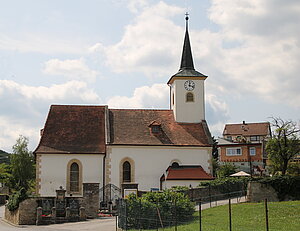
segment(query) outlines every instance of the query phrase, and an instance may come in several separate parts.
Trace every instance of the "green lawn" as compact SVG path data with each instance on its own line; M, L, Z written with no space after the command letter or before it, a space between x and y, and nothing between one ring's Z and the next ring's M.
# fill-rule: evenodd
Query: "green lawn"
M300 201L290 201L288 202L272 202L268 203L269 215L269 231L300 231ZM266 230L264 203L244 203L242 204L238 204L232 205L232 231L261 231ZM225 231L229 230L228 205L207 209L202 212L202 231ZM177 231L195 231L199 230L199 215L198 211L195 215L195 221L188 224L178 226ZM165 228L164 231L175 231L175 226L170 228Z

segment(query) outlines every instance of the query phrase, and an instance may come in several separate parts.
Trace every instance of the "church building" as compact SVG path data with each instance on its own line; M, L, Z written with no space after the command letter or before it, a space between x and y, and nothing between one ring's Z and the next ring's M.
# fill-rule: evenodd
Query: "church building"
M105 105L51 105L45 125L41 132L40 143L34 152L36 159L36 166L37 194L44 197L55 196L57 189L62 188L66 189L66 196L81 197L92 188L102 188L109 184L120 189L123 196L125 190L152 191L160 190L174 186L181 186L196 187L201 180L211 180L212 166L211 160L212 156L212 141L210 132L205 119L205 102L204 83L207 76L195 70L193 60L188 30L188 17L186 17L186 28L180 68L178 72L172 76L167 83L170 88L170 110L150 109L111 109Z

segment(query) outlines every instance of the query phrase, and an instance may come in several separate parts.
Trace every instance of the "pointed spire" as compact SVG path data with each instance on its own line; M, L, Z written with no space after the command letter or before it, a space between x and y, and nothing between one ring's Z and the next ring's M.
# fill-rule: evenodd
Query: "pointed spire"
M189 21L188 13L186 13L186 19L185 17L186 23L186 27L185 36L182 54L181 63L179 71L169 79L168 84L172 84L172 83L174 80L174 78L190 77L193 78L200 77L201 79L205 79L208 77L207 76L195 70L194 67L193 59L192 55L190 42L188 30L188 19Z
M186 19L185 17L186 23L186 29L184 43L183 48L181 61L180 70L194 70L193 58L192 55L190 42L188 30L188 19L189 21L188 13L186 13Z

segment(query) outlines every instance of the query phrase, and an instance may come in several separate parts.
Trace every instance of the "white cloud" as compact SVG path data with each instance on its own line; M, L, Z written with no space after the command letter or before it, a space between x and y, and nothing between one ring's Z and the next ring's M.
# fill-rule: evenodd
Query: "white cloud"
M210 76L210 83L215 86L220 86L214 94L220 98L225 94L233 97L247 95L251 95L258 100L266 100L273 103L287 103L293 107L299 108L300 95L297 90L300 83L298 76L300 69L300 29L299 25L300 17L300 5L298 0L284 1L236 0L213 0L212 5L208 12L209 19L219 25L220 31L213 32L206 29L199 31L190 29L190 35L196 69ZM174 15L183 14L184 9L176 6L169 5L163 2L152 5L141 6L140 14L137 13L134 23L126 27L122 39L114 45L106 47L100 44L95 45L92 50L106 54L107 63L114 72L141 72L145 75L155 77L168 76L176 71L179 65L182 43L182 37L177 35L183 35L183 28L175 25L171 19ZM133 1L128 4L139 5L139 1Z
M141 12L135 19L133 24L126 27L125 32L120 42L108 47L104 48L101 44L97 44L89 49L92 51L99 49L105 53L107 60L107 64L114 72L143 72L148 76L157 77L172 73L179 67L179 55L182 45L182 38L174 35L183 35L183 28L176 25L170 20L171 17L184 12L184 9L176 6L168 5L162 1L157 4L144 8Z
M67 77L69 79L94 81L96 77L99 74L95 71L90 69L86 64L83 58L79 59L67 60L62 61L57 59L52 59L46 62L43 71L45 74L54 75L59 75Z
M33 150L38 142L39 138L39 131L37 128L24 124L18 119L12 119L4 116L0 116L0 149L3 150L11 152L12 147L15 143L19 136L20 135L27 136L25 137L30 137L29 144L30 151L31 150Z
M166 108L168 107L169 87L165 84L155 84L151 86L143 86L135 89L135 90L132 97L120 96L115 96L109 99L107 105L108 103L109 107L116 108Z
M22 34L22 36L16 37L10 36L0 35L0 50L6 50L22 52L36 52L44 54L86 54L88 45L79 40L73 39L74 40L60 39L48 35L43 36L40 34L32 34L28 33L26 34Z
M220 132L220 130L217 131L216 129L219 129L221 124L225 124L229 118L229 110L228 106L225 101L217 97L216 95L207 93L206 96L206 119L210 124L214 126L214 128L211 132L215 134L216 133Z
M221 31L217 33L224 45L215 45L222 59L213 59L217 62L212 62L219 70L218 82L227 89L228 93L232 95L250 95L264 99L274 103L285 103L299 109L300 96L298 88L300 81L298 74L300 71L300 29L299 25L300 17L300 2L295 0L285 1L233 0L222 1L218 0L214 0L210 12L210 19L221 26ZM213 53L207 57L211 63ZM234 44L226 48L226 44Z
M137 13L142 9L147 6L148 6L148 4L147 0L129 0L127 4L128 4L127 6L130 11L134 13Z
M93 90L89 89L85 82L71 81L61 84L53 85L49 87L40 86L36 87L20 84L10 80L0 80L0 109L1 113L0 120L0 149L10 150L10 149L20 134L27 136L31 139L31 149L35 148L37 144L40 129L45 121L47 113L51 104L98 104L102 102L99 97Z

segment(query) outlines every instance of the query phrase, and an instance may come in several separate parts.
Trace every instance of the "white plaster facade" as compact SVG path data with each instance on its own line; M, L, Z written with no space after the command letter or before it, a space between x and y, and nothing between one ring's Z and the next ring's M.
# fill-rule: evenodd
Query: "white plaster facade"
M37 187L41 188L38 190L39 196L56 196L56 191L61 185L65 190L67 187L67 166L70 161L75 159L81 162L82 166L82 183L99 183L101 187L103 184L103 163L104 155L98 154L39 154L39 161L38 165L39 177L39 181ZM73 194L74 197L78 196L82 196L82 192L79 194ZM67 193L66 196L70 196Z
M204 82L205 78L201 79L192 79L195 84L195 87L193 91L187 91L184 86L184 83L188 80L184 78L182 79L175 79L171 85L171 109L173 110L175 119L176 122L189 123L199 123L203 120L205 120L204 89ZM194 96L194 102L186 102L186 93L191 92Z
M176 161L181 165L201 165L207 173L211 173L211 147L175 147L169 146L165 147L157 146L107 146L107 152L110 162L105 166L110 166L110 182L105 183L111 183L119 187L122 185L120 174L121 171L120 164L124 159L129 158L134 160L134 182L131 183L138 183L139 190L144 191L150 191L151 188L160 188L160 178L171 164Z

